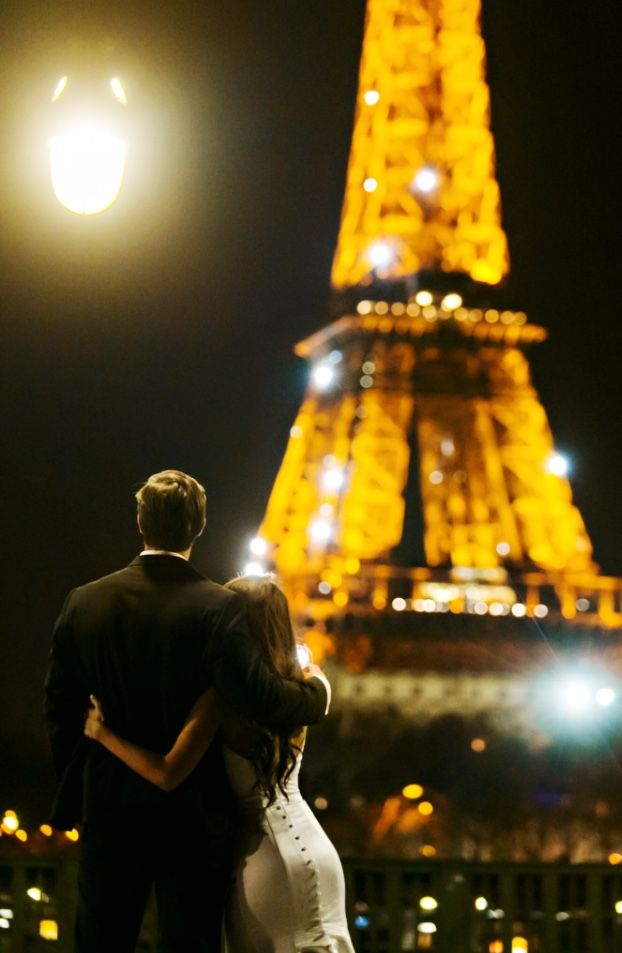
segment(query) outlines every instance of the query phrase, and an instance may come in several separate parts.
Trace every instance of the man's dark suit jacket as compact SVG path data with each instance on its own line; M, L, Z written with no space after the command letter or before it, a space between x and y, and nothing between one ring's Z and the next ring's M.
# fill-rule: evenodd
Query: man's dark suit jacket
M265 724L311 724L321 719L327 703L325 686L317 678L301 683L283 680L270 670L248 628L241 597L201 576L187 561L168 553L138 556L128 567L70 592L55 627L46 684L46 711L55 765L60 783L51 822L61 829L71 828L80 820L101 824L162 821L162 811L173 812L192 825L224 810L229 795L217 745L212 745L193 774L175 791L168 795L140 778L98 744L83 737L83 723L91 692L101 700L108 725L122 736L152 751L168 752L196 698L208 687L214 686L234 707Z

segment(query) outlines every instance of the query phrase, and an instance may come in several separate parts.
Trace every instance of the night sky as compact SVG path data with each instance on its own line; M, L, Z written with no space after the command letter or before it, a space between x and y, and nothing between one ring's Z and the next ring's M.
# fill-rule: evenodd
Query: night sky
M244 564L246 543L260 520L307 379L306 365L292 354L292 344L325 323L330 266L339 224L363 26L364 0L237 0L171 3L4 0L0 7L0 337L3 446L1 485L3 548L0 678L0 806L26 809L26 820L41 821L53 785L40 711L41 689L52 624L68 589L126 564L137 552L132 491L142 479L165 466L186 469L206 484L209 502L208 530L195 551L197 567L222 582ZM533 353L533 377L550 417L558 448L572 458L571 482L604 573L621 574L622 460L619 409L622 402L619 210L622 154L620 54L613 38L620 23L617 0L489 0L484 21L503 212L512 260L510 303L550 330L550 340ZM94 70L121 76L128 94L131 149L124 189L118 203L102 217L82 220L62 210L51 193L45 165L51 94L60 76L86 57Z

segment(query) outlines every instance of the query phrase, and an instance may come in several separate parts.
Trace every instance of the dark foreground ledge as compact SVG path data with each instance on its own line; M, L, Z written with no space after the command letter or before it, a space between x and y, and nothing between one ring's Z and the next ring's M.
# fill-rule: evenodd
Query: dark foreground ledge
M358 953L404 953L430 950L439 953L614 953L622 949L622 867L603 865L575 865L499 862L355 860L344 860L351 934ZM4 856L0 848L0 953L52 950L56 953L73 953L72 926L75 909L76 861L75 857L19 858ZM154 908L147 911L137 952L156 952L156 926Z

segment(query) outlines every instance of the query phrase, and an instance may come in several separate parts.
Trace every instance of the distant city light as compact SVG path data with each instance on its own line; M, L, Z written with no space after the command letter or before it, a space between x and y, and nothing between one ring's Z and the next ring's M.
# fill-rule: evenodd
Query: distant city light
M616 694L614 690L610 688L601 688L596 691L595 697L596 703L602 707L608 707L613 703L616 697Z
M318 519L310 524L308 532L312 542L318 544L325 543L331 538L333 530L331 523L324 519Z
M512 605L511 609L512 615L517 618L521 618L525 616L527 611L526 606L522 603L517 602Z
M328 361L333 365L337 364L341 362L343 358L343 354L340 350L334 349L329 353L328 357Z
M252 555L260 557L266 555L268 549L268 545L267 541L260 537L254 537L249 544L249 549Z
M322 485L324 489L330 492L334 492L338 491L343 487L345 480L345 474L342 468L331 466L324 471L322 477Z
M43 940L54 941L58 940L58 925L57 921L50 919L45 919L40 921L39 926L39 935Z
M420 899L419 904L421 909L427 911L432 911L438 909L438 901L434 897L430 896L425 896Z
M431 802L427 801L423 801L419 803L417 808L419 812L424 816L430 816L434 811L434 807Z
M364 180L363 185L363 189L368 193L372 193L377 189L378 185L378 181L373 177L369 177Z
M2 819L0 826L4 833L13 834L19 829L19 820L15 812L11 810L6 810Z
M314 799L314 807L318 810L322 811L327 809L329 803L326 797L319 796Z
M486 741L481 738L477 737L472 739L470 746L473 751L477 753L482 753L486 748Z
M475 899L474 904L475 909L481 912L485 911L488 907L488 902L486 898L482 896L480 896Z
M430 195L438 189L440 182L440 176L438 171L434 166L425 165L418 170L415 175L412 182L412 188L415 192L424 196Z
M392 600L392 607L394 610L399 612L404 610L407 604L405 599L401 597L397 597Z
M368 248L367 257L370 264L375 268L383 268L388 266L394 262L396 257L395 251L389 243L383 241L379 241L374 243Z
M441 452L445 456L451 456L455 451L455 446L454 442L452 438L444 438L441 442L440 446Z
M377 90L373 89L365 91L363 98L365 103L371 106L375 105L379 102L380 98L380 94Z
M502 541L497 544L496 549L497 554L501 556L507 556L510 552L510 545L507 541Z
M32 887L27 889L26 893L29 898L35 902L42 902L44 898L43 891L38 887Z
M437 927L435 923L426 921L418 923L417 928L418 932L425 934L433 934L437 932Z
M420 853L425 857L430 858L436 856L437 850L433 845L427 844L420 847Z
M545 467L548 472L560 478L566 476L569 470L569 461L565 456L555 451L548 456L545 461Z
M402 795L408 799L414 800L420 798L424 792L424 788L420 784L412 783L405 786L402 790Z
M318 591L323 595L328 595L332 592L332 587L330 583L326 581L321 581L318 586Z
M460 308L463 302L462 297L456 293L450 293L445 295L441 302L441 306L444 310L451 311Z
M421 290L416 293L415 297L415 301L419 306L423 307L431 305L433 302L433 296L431 292L426 290Z
M324 363L320 363L312 370L312 378L315 385L320 389L325 389L331 385L335 378L335 371L331 365Z
M444 477L442 471L438 470L433 470L429 476L429 480L432 484L437 485L442 484Z
M563 687L561 693L561 698L565 709L570 713L584 713L588 708L591 700L589 686L583 681L576 680L566 683Z

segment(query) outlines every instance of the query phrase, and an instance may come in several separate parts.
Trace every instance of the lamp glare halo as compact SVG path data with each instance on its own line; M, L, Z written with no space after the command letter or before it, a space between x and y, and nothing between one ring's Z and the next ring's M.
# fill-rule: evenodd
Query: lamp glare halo
M74 129L53 137L49 142L51 179L55 194L60 203L71 212L81 215L97 214L110 206L119 194L124 172L127 143L111 134L92 128Z

